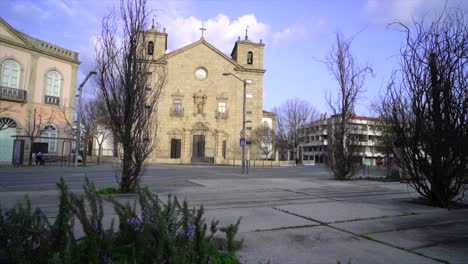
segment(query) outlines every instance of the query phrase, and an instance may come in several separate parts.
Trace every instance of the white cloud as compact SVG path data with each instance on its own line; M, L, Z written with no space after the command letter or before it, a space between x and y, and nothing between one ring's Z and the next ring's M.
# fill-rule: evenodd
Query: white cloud
M283 29L282 31L272 33L272 39L273 45L280 45L286 41L291 39L305 37L306 35L315 33L322 29L326 24L325 20L321 18L307 18L309 19L300 18L299 20Z
M232 21L224 14L219 14L215 17L204 21L193 16L187 17L164 18L159 23L165 28L169 35L168 37L169 49L173 50L181 47L198 40L201 36L201 32L199 29L203 26L207 29L204 34L206 40L225 53L229 54L235 42L239 36L243 39L245 35L245 30L248 25L248 35L250 40L254 42L258 42L262 39L266 39L270 34L270 26L257 20L255 14L249 14L241 16Z

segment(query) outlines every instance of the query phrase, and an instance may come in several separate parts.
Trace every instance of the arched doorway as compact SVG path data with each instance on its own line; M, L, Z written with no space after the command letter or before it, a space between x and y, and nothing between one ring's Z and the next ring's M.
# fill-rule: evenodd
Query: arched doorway
M13 136L16 136L16 131L17 125L15 121L13 119L5 117L1 117L3 118L0 118L0 162L10 162L12 161L12 157L14 140Z

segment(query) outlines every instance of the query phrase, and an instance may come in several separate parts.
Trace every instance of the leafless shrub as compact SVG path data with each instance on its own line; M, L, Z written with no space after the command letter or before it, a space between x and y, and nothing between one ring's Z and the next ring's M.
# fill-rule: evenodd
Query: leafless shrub
M395 72L390 82L380 105L380 113L391 126L396 136L395 149L395 160L409 179L411 185L417 192L431 201L434 206L448 208L451 201L465 192L467 186L463 184L463 174L467 167L468 156L468 28L466 19L467 11L456 10L445 10L441 16L431 22L422 21L413 21L412 26L401 23L392 23L405 33L405 40L401 49L401 65L399 70Z

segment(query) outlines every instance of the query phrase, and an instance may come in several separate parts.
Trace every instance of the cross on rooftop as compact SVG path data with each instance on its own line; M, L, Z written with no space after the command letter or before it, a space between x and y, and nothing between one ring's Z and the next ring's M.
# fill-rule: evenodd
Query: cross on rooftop
M204 38L204 31L206 31L206 27L205 29L203 26L200 28L198 29L201 30L202 35L201 38Z

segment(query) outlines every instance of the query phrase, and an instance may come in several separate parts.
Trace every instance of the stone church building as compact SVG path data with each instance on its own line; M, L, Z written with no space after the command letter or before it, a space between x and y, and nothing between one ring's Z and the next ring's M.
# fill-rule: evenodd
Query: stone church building
M165 31L159 32L153 26L146 34L148 52L155 63L162 63L167 70L166 83L162 90L157 110L158 134L157 145L148 162L183 164L195 163L236 164L241 163L240 132L242 128L243 108L243 80L248 80L246 95L246 137L248 142L253 129L263 124L262 119L264 114L262 110L263 88L263 77L265 73L263 66L264 45L261 40L257 43L249 40L247 34L243 40L239 39L235 42L230 56L225 54L205 40L202 27L202 37L197 41L188 45L167 53L167 41L168 35ZM261 159L261 153L258 148L252 144L247 144L247 159Z

